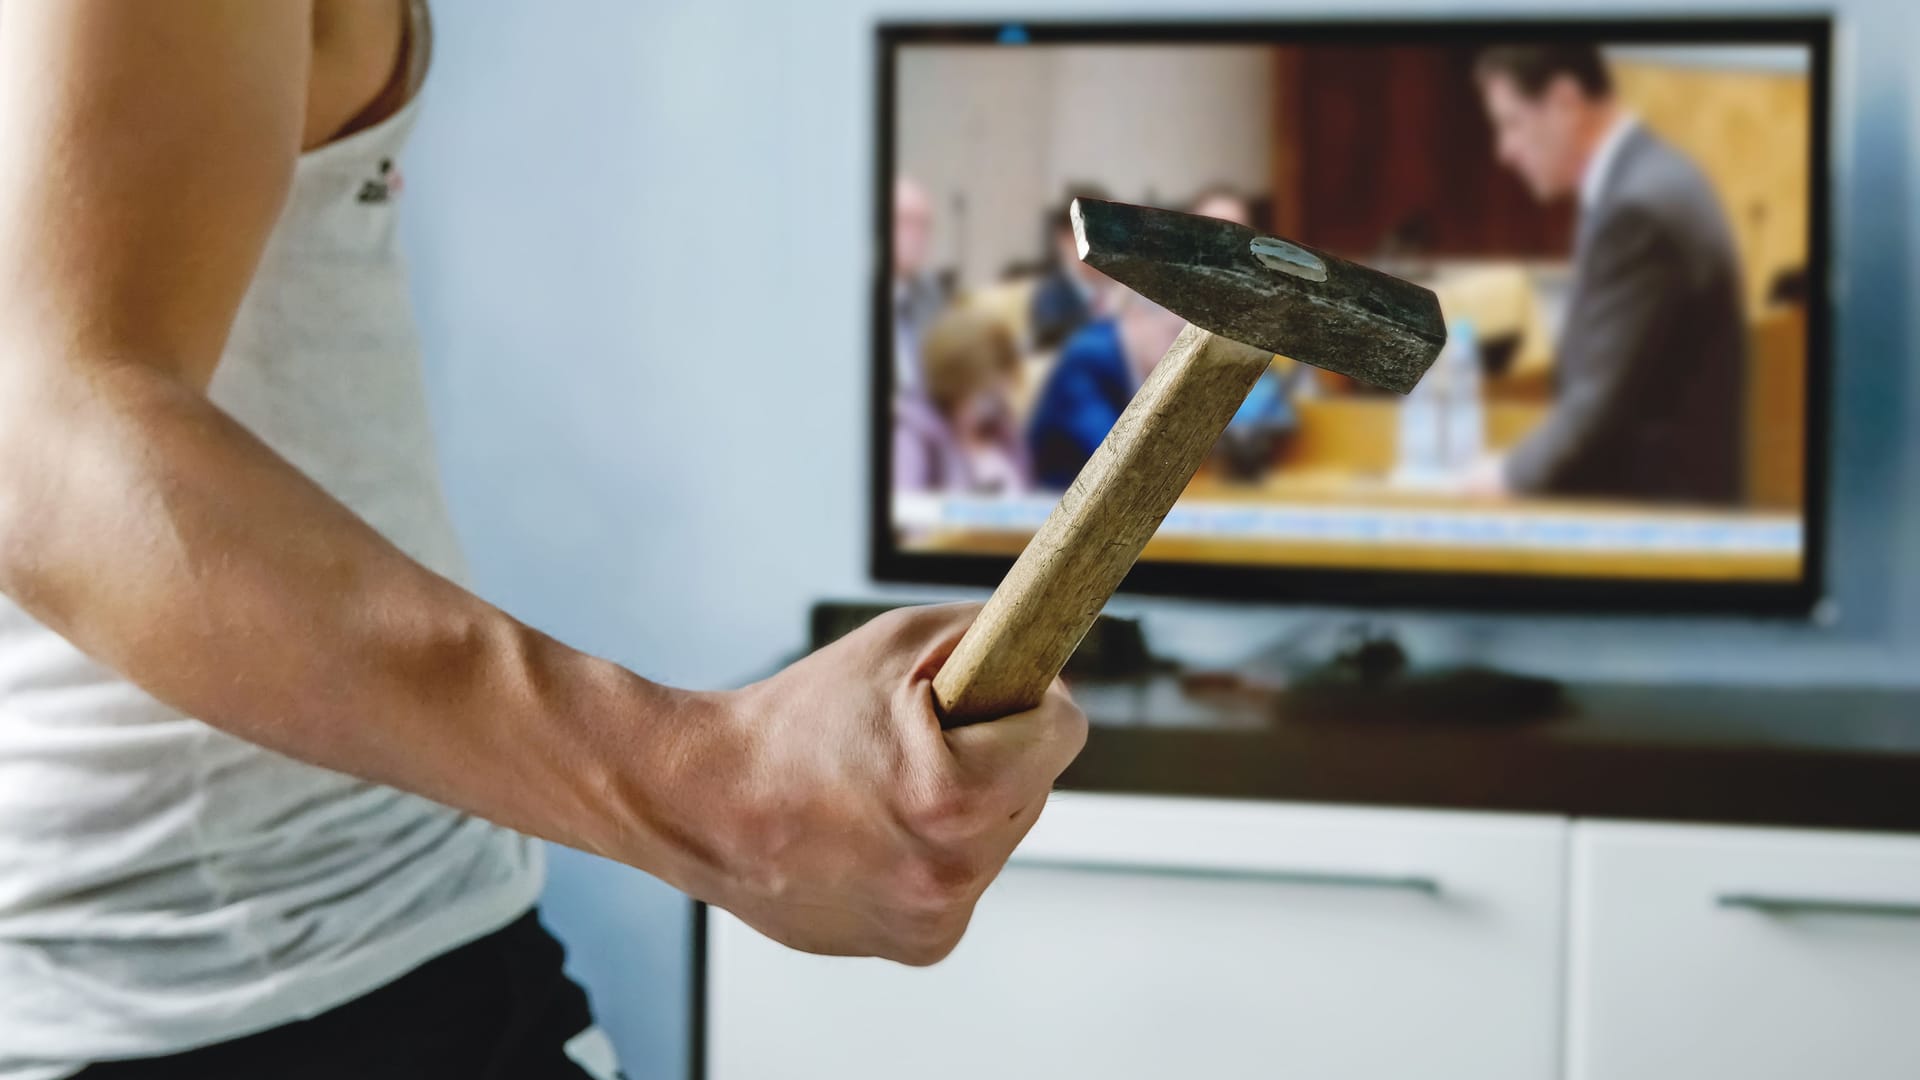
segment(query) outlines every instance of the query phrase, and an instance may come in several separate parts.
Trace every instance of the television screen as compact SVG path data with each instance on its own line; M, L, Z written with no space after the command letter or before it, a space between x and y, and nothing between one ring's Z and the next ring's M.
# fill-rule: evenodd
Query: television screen
M1807 20L1671 23L883 26L876 339L876 569L885 578L990 582L1018 552L1093 452L1184 322L1077 260L1066 208L1076 195L1115 199L1228 219L1428 285L1440 298L1448 340L1432 371L1405 397L1277 356L1143 554L1134 587L1278 599L1806 610L1817 594L1824 347L1823 253L1826 24Z

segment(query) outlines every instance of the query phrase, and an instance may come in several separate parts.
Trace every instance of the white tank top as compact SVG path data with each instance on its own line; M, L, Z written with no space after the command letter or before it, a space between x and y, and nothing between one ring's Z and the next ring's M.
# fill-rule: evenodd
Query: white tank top
M307 1017L361 995L441 953L507 924L531 907L542 881L541 851L535 842L431 802L282 757L171 711L0 597L0 1080L53 1080L94 1060L167 1054ZM213 400L407 553L456 581L465 570L438 483L418 350L395 232L396 160L418 106L415 101L384 122L305 155L210 390Z

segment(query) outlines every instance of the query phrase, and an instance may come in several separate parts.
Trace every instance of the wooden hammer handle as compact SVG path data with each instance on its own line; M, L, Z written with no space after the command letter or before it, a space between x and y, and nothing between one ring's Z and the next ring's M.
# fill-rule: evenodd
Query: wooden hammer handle
M944 725L950 728L1035 708L1271 360L1272 354L1188 326L1160 361L1003 580L932 682Z

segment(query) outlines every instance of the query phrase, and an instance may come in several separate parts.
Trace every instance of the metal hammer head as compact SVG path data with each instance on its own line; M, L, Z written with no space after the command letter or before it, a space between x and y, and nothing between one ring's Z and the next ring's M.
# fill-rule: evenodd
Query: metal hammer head
M1437 356L1447 336L1436 296L1428 289L1312 249L1213 218L1093 199L1078 199L1070 208L1080 259L1206 331L1403 393L1410 391Z

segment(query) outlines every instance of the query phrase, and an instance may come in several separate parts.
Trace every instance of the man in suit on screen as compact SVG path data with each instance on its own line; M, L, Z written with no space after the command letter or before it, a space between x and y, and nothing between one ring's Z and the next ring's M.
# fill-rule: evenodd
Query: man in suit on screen
M1568 496L1726 504L1741 498L1742 398L1746 350L1738 260L1727 219L1707 179L1693 162L1637 122L1615 99L1610 73L1597 46L1556 44L1488 48L1477 58L1476 75L1502 161L1543 201L1573 196L1579 203L1571 293L1556 350L1556 396L1550 417L1509 453L1483 461L1466 483L1476 493Z

